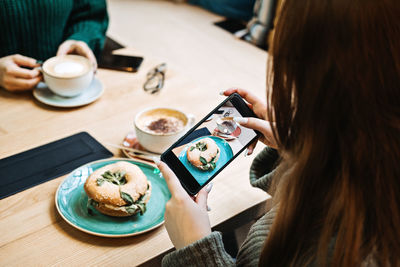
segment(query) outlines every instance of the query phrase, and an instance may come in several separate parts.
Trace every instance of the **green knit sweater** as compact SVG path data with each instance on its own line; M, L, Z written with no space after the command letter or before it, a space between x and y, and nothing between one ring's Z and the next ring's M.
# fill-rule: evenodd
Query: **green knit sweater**
M67 39L80 40L86 42L96 55L99 56L105 39L105 34L108 24L108 18L105 0L56 0L52 1L46 0L0 0L0 57L18 53L27 56L32 57L38 60L44 60L55 55L60 44Z

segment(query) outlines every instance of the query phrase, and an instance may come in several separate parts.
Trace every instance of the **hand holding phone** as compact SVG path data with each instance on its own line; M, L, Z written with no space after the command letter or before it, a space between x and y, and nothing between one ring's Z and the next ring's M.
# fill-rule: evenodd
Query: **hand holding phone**
M258 140L271 148L278 149L278 146L274 136L273 135L272 128L271 124L273 124L267 116L267 107L265 101L263 101L255 95L248 91L244 89L236 88L231 88L223 91L223 95L228 96L234 93L238 94L245 100L249 103L249 105L257 117L258 118L243 118L243 120L237 122L241 125L248 128L256 130L261 133ZM254 142L248 146L248 155L252 154L253 150L258 142Z
M207 211L207 198L210 191L211 187L204 188L192 199L183 188L175 174L172 171L164 162L156 162L157 166L161 171L171 193L171 198L166 205L165 216L165 226L172 242L176 249L179 249L188 245L210 234L211 232L211 227Z
M165 162L173 171L176 174L185 190L191 195L195 195L198 191L212 179L248 146L258 138L259 134L255 130L240 126L233 118L248 117L254 117L256 116L239 94L232 94L212 111L165 152L161 156L161 160Z

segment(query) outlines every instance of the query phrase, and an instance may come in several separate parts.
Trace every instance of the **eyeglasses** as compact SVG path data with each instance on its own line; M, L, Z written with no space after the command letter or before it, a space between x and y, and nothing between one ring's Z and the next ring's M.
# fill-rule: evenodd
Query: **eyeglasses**
M161 63L163 64L158 65L147 73L147 79L143 86L144 91L149 93L152 94L159 92L163 87L164 86L165 74L167 66L166 63Z

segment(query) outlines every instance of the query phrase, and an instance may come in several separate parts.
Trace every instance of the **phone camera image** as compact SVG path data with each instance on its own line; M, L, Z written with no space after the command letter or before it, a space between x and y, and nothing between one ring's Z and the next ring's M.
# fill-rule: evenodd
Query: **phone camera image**
M172 150L174 154L195 179L200 186L204 185L212 177L248 145L258 135L253 130L243 127L234 121L233 117L242 117L240 113L234 106L231 101L227 101L209 116L193 131L175 146Z

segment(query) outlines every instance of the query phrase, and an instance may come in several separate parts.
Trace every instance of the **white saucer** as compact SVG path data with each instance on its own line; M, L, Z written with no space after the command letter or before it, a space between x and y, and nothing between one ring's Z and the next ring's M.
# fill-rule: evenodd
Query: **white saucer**
M50 91L45 83L39 83L37 87L33 90L33 94L36 99L41 102L48 105L58 107L76 107L86 105L95 101L102 95L104 91L104 87L100 80L94 78L89 88L85 89L83 93L75 97L67 98L69 97L62 97L53 93L54 92Z

